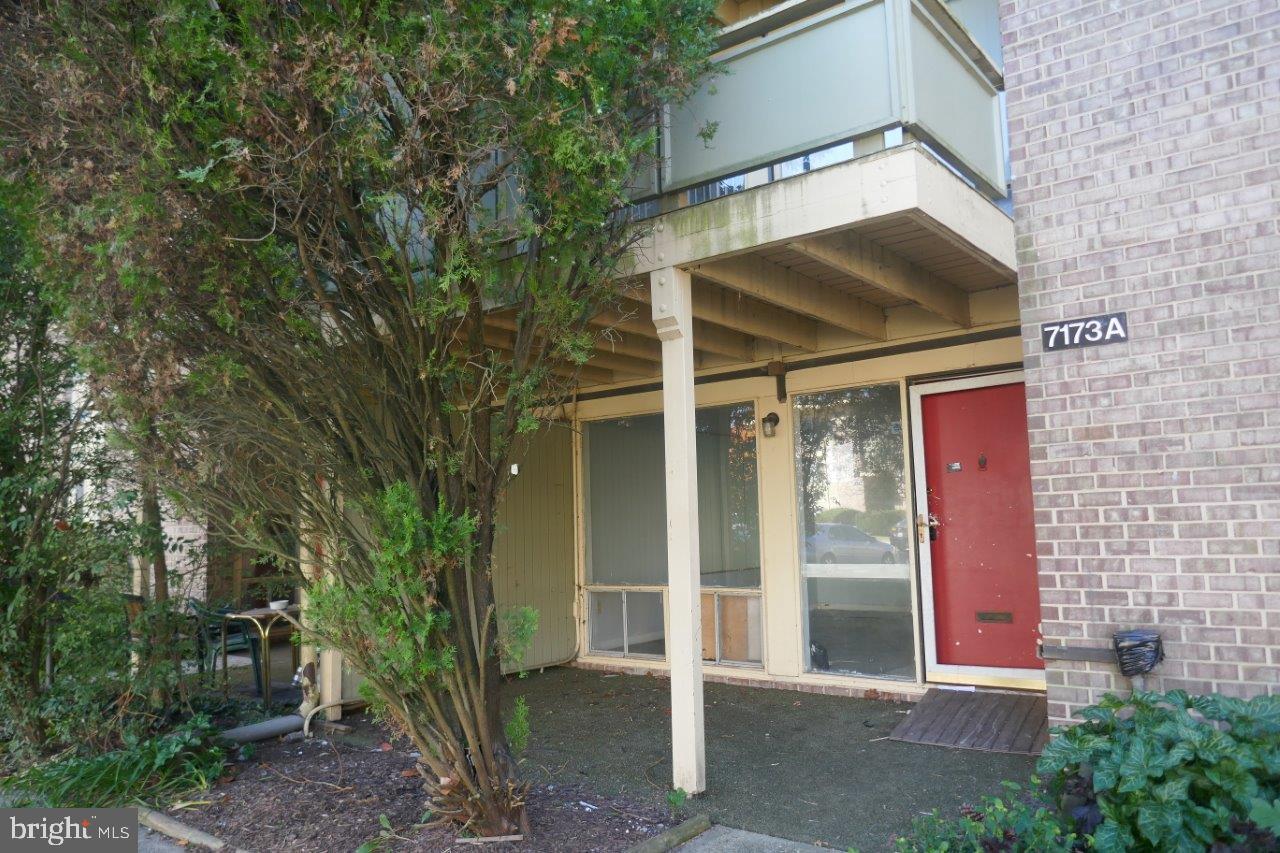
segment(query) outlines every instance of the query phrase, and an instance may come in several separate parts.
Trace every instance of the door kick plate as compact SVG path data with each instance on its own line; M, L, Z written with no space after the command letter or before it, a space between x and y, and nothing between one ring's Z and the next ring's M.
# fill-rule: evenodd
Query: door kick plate
M976 611L976 621L982 623L1013 623L1013 616L1012 612L1006 611Z

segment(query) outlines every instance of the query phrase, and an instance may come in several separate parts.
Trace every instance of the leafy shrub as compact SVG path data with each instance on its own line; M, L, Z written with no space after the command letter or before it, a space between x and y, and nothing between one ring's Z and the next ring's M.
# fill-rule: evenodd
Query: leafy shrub
M166 734L146 739L129 738L121 749L90 756L66 756L32 766L18 774L0 779L0 788L15 805L56 805L62 807L103 807L144 802L151 804L167 802L193 790L206 788L222 774L227 754L206 717L197 717L184 726Z
M1109 694L1103 701L1080 712L1082 724L1056 730L1037 766L1044 783L1034 777L1027 792L1008 782L1004 797L986 797L977 808L965 807L957 819L946 819L935 813L914 821L912 835L896 840L898 851L1063 851L1093 849L1104 851L1280 851L1280 696L1261 696L1247 701L1218 695L1192 697L1180 690L1164 694L1139 692L1125 700Z
M1005 796L986 796L977 807L962 807L959 819L946 819L936 812L916 819L910 836L896 839L896 849L901 853L933 853L980 851L1020 851L1054 853L1084 849L1086 842L1075 835L1033 780L1032 788L1026 791L1013 782L1004 782Z
M1276 850L1277 800L1280 796L1280 696L1261 696L1247 701L1214 694L1193 697L1180 690L1164 694L1139 692L1125 700L1108 694L1103 701L1080 712L1083 723L1057 732L1037 765L1051 792L1060 797L1081 831L1091 833L1094 847L1103 851L1160 850Z
M165 651L178 650L178 656L148 654L149 637L158 635L175 621L175 603L148 601L131 632L121 597L126 588L120 577L107 576L91 587L73 590L61 597L52 616L52 649L55 668L38 705L44 725L46 751L72 745L81 751L110 749L120 746L126 737L145 738L174 721L169 717L185 709L157 706L152 700L153 695L173 695L181 678L179 658L191 656L190 642L178 635ZM164 633L174 635L171 627Z

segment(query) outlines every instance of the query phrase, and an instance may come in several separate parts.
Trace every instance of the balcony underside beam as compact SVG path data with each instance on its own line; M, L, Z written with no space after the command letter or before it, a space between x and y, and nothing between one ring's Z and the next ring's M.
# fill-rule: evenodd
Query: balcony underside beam
M660 345L654 340L634 334L625 335L618 333L599 336L595 342L595 352L590 362L593 366L615 370L635 376L652 376L657 372L661 356ZM513 333L517 325L515 317L509 312L487 314L486 326Z
M873 340L882 341L886 338L885 314L882 308L756 255L745 254L694 267L693 272L698 276L781 309L844 329Z
M817 351L819 323L813 319L779 308L738 292L727 290L708 279L694 280L692 291L692 311L694 319L714 327L720 327L741 334L786 344L808 352ZM639 290L629 294L638 300L647 298Z
M565 361L555 361L550 364L550 369L553 374L564 377L572 377L576 374L582 382L593 384L606 384L616 380L614 371L591 365L576 366ZM515 334L510 331L486 325L481 335L485 346L513 355L515 346ZM647 373L638 375L651 375Z
M750 361L755 359L754 343L751 335L727 323L718 324L713 320L698 317L695 299L695 319L692 324L695 335L695 350L700 353L712 353L729 357L739 361ZM614 327L626 333L645 335L657 339L657 332L651 320L647 319L649 294L647 288L637 288L626 291L629 298L643 304L643 314L635 314L624 304L623 315L619 317L604 311L600 316L620 320Z
M971 326L968 293L921 268L875 242L850 231L787 243L787 248L806 257L894 296L914 303L936 315L965 328Z
M590 366L612 371L620 376L625 375L635 377L652 377L658 374L661 366L650 361L636 358L607 350L607 346L598 341L588 363Z

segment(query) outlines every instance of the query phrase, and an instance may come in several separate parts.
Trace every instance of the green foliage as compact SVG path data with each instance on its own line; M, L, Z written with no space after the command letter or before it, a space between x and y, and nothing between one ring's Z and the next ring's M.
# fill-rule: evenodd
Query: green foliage
M1004 796L985 796L978 806L962 808L960 818L945 818L937 812L915 819L910 837L895 839L895 849L901 853L967 853L973 851L1022 851L1026 853L1068 853L1086 846L1034 785L1030 792L1011 782L1006 782Z
M439 603L432 570L433 564L463 560L470 547L474 520L451 515L442 502L430 516L423 515L418 500L406 483L398 483L386 490L369 512L373 524L372 575L356 584L340 577L311 587L309 609L317 632L323 637L336 638L347 651L355 651L366 675L379 684L400 691L439 688L441 676L455 668L457 651L450 632L453 615ZM390 601L402 604L397 607L384 606Z
M319 634L365 675L379 706L419 746L439 815L485 834L506 834L523 825L523 790L501 740L499 655L520 650L526 621L503 650L491 576L496 521L515 439L538 428L577 387L576 369L604 332L589 322L620 299L618 275L646 226L626 215L631 185L655 163L658 120L712 69L714 0L581 0L332 2L52 0L16 9L0 32L0 153L6 169L44 188L42 242L57 260L77 338L93 355L96 376L131 424L127 445L158 468L184 476L183 491L208 516L227 521L240 545L275 554L320 580L310 589ZM307 548L291 550L270 534L274 524L305 530ZM487 335L506 320L497 345Z
M124 579L121 573L103 578L91 587L72 590L57 603L52 647L56 666L38 707L45 724L46 746L75 745L80 752L113 748L125 737L145 737L164 727L177 708L156 708L150 698L155 695L168 695L176 690L180 677L180 658L193 656L191 639L171 632L175 616L172 605L148 601L133 626L129 625L123 605ZM149 638L163 632L174 638L166 650L178 650L179 656L146 654Z
M677 820L679 814L689 797L688 792L679 787L668 790L666 796L666 800L670 813L672 821Z
M1260 829L1280 837L1280 800L1269 802L1260 798L1254 800L1250 807L1248 818Z
M538 609L525 605L506 609L502 614L498 637L499 651L503 666L509 669L519 668L527 654L537 630L539 616Z
M128 684L129 639L123 623L122 580L129 572L126 558L138 532L128 519L128 495L116 497L108 486L118 467L105 444L102 426L76 388L81 375L74 351L66 343L63 296L47 280L45 260L36 245L35 195L23 188L0 182L0 737L11 757L60 748L68 744L91 745L115 738L132 724L135 709L121 696L155 684L152 671L141 672Z
M1191 696L1180 690L1163 694L1138 692L1126 700L1108 694L1103 701L1080 712L1083 723L1057 730L1037 764L1043 783L1034 778L1028 792L1006 782L1006 796L985 798L978 807L963 809L959 819L945 819L936 813L914 822L912 836L896 840L898 851L1040 850L1163 851L1256 851L1280 849L1280 697L1261 696L1246 700L1219 695Z
M518 755L524 752L528 745L531 729L529 707L524 697L520 696L515 699L511 716L506 723L504 729L510 749Z
M129 738L120 749L91 756L70 755L32 766L19 773L0 779L0 787L16 805L56 805L60 807L106 807L142 803L163 805L194 790L207 788L222 774L227 752L215 739L216 735L207 718L197 717L184 726L166 734L145 739Z
M1079 713L1085 722L1058 731L1037 765L1053 792L1071 799L1073 814L1092 835L1095 848L1105 851L1154 850L1202 850L1214 845L1257 844L1258 835L1272 832L1258 822L1273 817L1267 805L1280 797L1280 696L1261 696L1246 700L1219 695L1191 696L1180 690L1163 694L1140 692L1125 700L1109 694L1102 702Z

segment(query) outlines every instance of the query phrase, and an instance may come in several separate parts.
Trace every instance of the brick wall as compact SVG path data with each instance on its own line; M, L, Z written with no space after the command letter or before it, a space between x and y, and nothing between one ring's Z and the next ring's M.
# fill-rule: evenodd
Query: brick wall
M167 543L167 558L169 569L174 576L171 580L173 595L204 600L207 586L207 536L205 527L192 519L167 517L162 524Z
M1166 638L1168 658L1148 687L1246 695L1280 690L1280 197L1280 2L1002 0L1004 42L1044 633L1046 643L1104 647L1115 628L1156 625ZM1048 663L1050 717L1060 721L1107 690L1129 687L1110 664ZM1042 354L1040 322L1127 310L1131 337L1128 343Z

